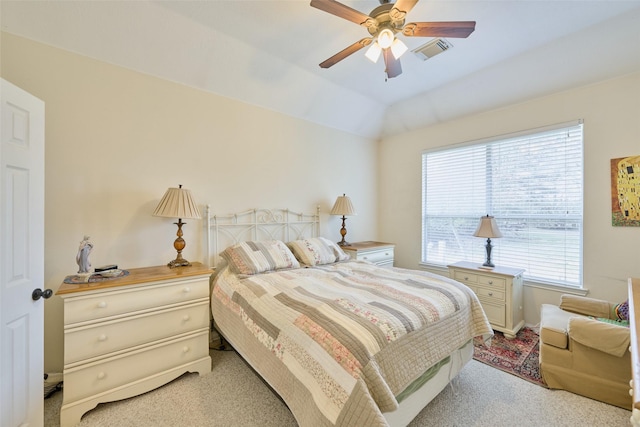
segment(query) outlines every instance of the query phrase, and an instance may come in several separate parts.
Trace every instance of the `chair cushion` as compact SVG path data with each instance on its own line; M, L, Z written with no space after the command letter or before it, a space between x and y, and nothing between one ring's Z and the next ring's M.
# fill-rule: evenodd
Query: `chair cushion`
M591 298L567 294L561 296L560 309L585 315L589 315L595 317L601 317L610 318L611 312L611 306L609 302L602 300Z
M568 331L570 338L583 345L621 358L628 350L630 342L630 333L628 328L598 321L594 319L581 317L570 319L568 323Z
M568 345L568 338L567 334L569 319L573 317L583 317L583 316L565 311L561 309L558 306L550 304L542 304L541 311L540 338L541 342L561 349L566 349Z

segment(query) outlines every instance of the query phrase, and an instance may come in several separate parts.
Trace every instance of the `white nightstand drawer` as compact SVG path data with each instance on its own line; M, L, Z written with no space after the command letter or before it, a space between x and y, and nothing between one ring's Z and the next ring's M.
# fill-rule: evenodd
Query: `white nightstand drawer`
M478 287L474 290L478 296L485 300L491 301L495 301L497 303L503 303L505 300L505 295L503 291L497 290L482 287Z
M186 333L208 327L209 323L209 309L208 298L192 305L182 306L155 312L148 312L135 316L123 318L65 330L64 349L65 358L64 363L71 367L77 362L85 362L89 359L128 349L164 338ZM159 329L157 325L163 325Z
M498 277L493 277L489 276L479 275L478 278L478 283L484 285L493 287L498 288L502 290L504 290L506 286L506 280L502 278Z
M65 402L73 401L111 390L121 386L180 365L189 363L204 357L208 357L208 329L198 333L148 347L141 350L128 353L108 359L104 359L99 362L86 364L77 368L65 369L64 376L64 398Z
M357 259L368 261L375 264L382 263L393 262L394 256L394 248L387 248L387 249L376 251L368 251L365 253L358 253Z
M462 283L466 284L468 283L473 284L477 284L478 282L478 276L474 274L465 271L455 270L454 275L454 279L461 282Z
M496 305L485 303L482 305L486 315L490 323L494 326L505 327L506 323L505 305Z
M177 284L171 281L165 285L157 283L151 286L132 287L116 291L98 292L87 295L82 295L65 300L64 321L66 326L76 323L85 322L108 317L120 315L147 309L156 309L161 306L182 303L201 298L208 298L209 288L209 278L197 278L195 279L186 279Z
M363 260L377 265L383 267L392 267L394 264L394 244L374 241L364 241L362 242L354 242L349 246L343 246L342 249L354 260Z

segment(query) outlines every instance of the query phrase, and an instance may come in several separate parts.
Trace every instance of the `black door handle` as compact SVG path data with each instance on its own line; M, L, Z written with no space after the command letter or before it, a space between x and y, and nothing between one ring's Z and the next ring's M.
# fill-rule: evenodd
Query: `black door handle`
M32 299L35 301L39 300L42 297L46 299L50 298L51 297L53 293L51 289L47 289L43 291L40 288L36 288L32 293Z

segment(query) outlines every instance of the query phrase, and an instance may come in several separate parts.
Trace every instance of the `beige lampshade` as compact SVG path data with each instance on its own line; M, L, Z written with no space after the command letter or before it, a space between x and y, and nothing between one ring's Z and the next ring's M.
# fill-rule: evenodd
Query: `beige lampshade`
M357 215L357 214L349 197L343 194L343 196L339 196L336 201L330 213L332 215L337 215L346 216Z
M165 193L158 205L153 213L153 216L167 217L185 219L191 218L196 219L202 218L201 217L199 210L192 195L190 190L183 188L182 188L181 184L179 188L169 188Z
M473 235L476 237L493 238L498 238L502 237L502 233L501 233L493 216L486 215L482 217L477 229Z

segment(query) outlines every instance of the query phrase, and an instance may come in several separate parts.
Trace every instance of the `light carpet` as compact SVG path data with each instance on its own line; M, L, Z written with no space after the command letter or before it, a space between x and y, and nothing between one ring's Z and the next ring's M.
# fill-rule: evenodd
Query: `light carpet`
M284 427L297 425L287 407L234 351L221 352L212 350L212 372L205 375L187 374L158 389L130 399L102 404L84 415L79 427L176 427L237 426ZM447 386L411 423L410 427L435 426L568 426L629 426L629 411L566 392L546 389L476 361L472 360L461 372L451 385ZM59 414L63 392L57 392L50 398L45 400L45 427L59 427Z

